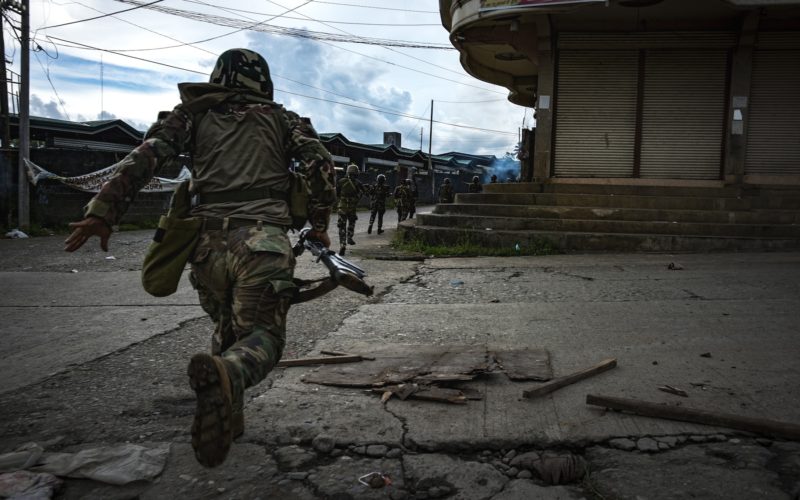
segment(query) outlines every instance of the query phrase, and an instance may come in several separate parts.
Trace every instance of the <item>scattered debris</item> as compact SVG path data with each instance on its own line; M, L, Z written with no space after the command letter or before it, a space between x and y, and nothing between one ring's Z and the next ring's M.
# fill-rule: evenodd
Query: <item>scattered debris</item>
M468 397L462 390L450 388L444 388L431 385L407 384L400 384L398 385L372 389L373 392L382 394L380 402L385 403L393 396L397 397L401 400L405 400L409 398L432 401L456 404L466 404L468 399L476 399L473 392L473 397Z
M372 472L358 478L359 483L372 488L376 489L391 485L392 483L391 479L388 475L378 472Z
M338 355L334 356L301 358L291 359L283 359L276 364L277 367L303 366L325 364L334 364L360 362L367 358L357 355Z
M537 452L530 452L519 455L511 460L510 465L514 467L536 472L543 481L550 485L566 484L577 482L585 476L587 469L585 460L581 457L568 452L561 453L546 451L541 453Z
M679 406L671 406L632 399L592 395L587 395L586 404L593 405L623 411L627 411L639 415L723 427L757 433L794 440L800 440L800 424L724 413L719 413Z
M6 238L17 239L29 238L29 236L18 228L16 228L4 234Z
M0 498L21 499L34 499L39 500L50 499L61 488L62 480L51 474L47 473L36 473L23 470L19 470L14 472L0 474Z
M364 356L366 355L347 353L338 351L320 350L320 354L324 355L333 356L359 356L365 360L374 360L375 358L371 356Z
M681 389L668 385L663 385L656 388L659 390L665 392L683 397L688 397L688 393Z
M464 284L464 281L459 279L453 279L451 280L450 281L450 285L455 288L455 287L459 287Z
M710 352L706 352L701 354L700 353L700 357L709 358L713 357L712 356Z
M45 452L41 446L28 446L24 449L8 454L0 455L0 463L4 464L4 470L20 470L24 468L32 472L47 473L62 477L85 478L116 485L122 485L137 481L150 481L162 473L170 448L170 443L164 443L152 448L132 444L84 449L75 453L57 453Z
M108 261L115 260L116 260L116 257L112 255L110 256L105 257L105 260L110 260Z
M557 378L530 390L523 391L523 397L531 399L543 396L559 389L616 367L617 363L615 358L605 360L594 366L574 373L566 376Z
M320 366L302 377L303 382L334 386L380 388L380 394L386 391L382 388L403 384L418 384L426 387L439 383L469 381L482 374L502 370L513 380L549 380L552 376L549 354L545 349L528 349L501 351L490 351L482 346L452 346L443 351L441 346L398 344L385 344L371 351L376 360L366 363ZM436 394L437 400L442 396Z
M672 262L668 264L667 268L670 270L682 270L684 269L683 266L677 263L673 262Z
M73 269L69 272L73 273L77 273L80 272L76 269Z

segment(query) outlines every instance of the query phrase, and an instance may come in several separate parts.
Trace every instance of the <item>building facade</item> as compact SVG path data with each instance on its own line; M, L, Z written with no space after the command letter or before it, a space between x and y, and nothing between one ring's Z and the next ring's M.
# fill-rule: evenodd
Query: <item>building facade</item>
M536 133L526 152L530 156L531 181L558 183L600 182L621 184L721 186L740 185L800 185L800 1L776 0L440 0L441 19L461 57L462 66L476 78L507 87L511 102L536 109Z

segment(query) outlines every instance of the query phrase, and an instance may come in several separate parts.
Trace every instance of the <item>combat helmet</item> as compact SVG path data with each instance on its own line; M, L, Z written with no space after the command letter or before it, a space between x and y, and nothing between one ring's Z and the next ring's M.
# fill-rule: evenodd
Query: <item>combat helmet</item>
M385 183L385 179L386 179L384 174L379 174L376 179L376 180L378 184L382 184Z
M449 178L445 178L443 182L445 184L450 184L450 180Z
M209 82L222 85L229 88L248 89L263 93L271 100L273 99L273 87L267 62L262 56L251 50L238 48L228 50L220 55L210 76Z
M477 176L473 176L472 181L474 183L475 183L479 182L479 177Z
M356 175L359 173L359 169L357 165L351 163L347 166L346 173L348 175Z

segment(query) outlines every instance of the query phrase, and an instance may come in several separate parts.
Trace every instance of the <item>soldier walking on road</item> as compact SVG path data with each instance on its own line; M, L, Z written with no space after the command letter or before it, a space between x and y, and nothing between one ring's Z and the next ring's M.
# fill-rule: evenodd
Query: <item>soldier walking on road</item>
M373 225L377 217L377 233L381 234L384 232L382 228L383 224L383 218L386 208L386 199L389 195L389 188L385 181L385 175L379 174L376 179L376 183L370 188L370 208L371 212L367 231L368 235L372 233Z
M478 176L474 176L471 183L468 186L468 192L471 193L480 193L483 191L482 184L481 184Z
M393 195L395 201L398 218L398 223L401 222L407 218L408 214L409 201L411 196L410 187L410 181L405 178L395 189Z
M65 251L77 251L91 236L99 236L102 249L107 250L112 225L118 224L135 196L165 164L173 164L182 152L190 152L193 160L191 190L195 200L185 221L199 223L199 239L191 255L191 282L197 290L202 307L216 324L211 353L196 353L189 362L188 373L197 401L191 433L195 456L202 466L215 467L225 460L233 438L243 433L243 390L261 382L280 359L285 343L286 316L297 285L293 282L295 258L285 229L294 224L288 201L290 188L297 179L287 166L295 158L309 183L310 199L304 200L301 218L311 223L311 236L329 247L328 223L335 196L334 167L329 153L322 145L310 122L273 101L273 87L267 63L259 54L245 49L231 49L220 55L208 83L179 83L181 103L149 129L143 142L116 165L115 173L86 207L84 220L70 224L72 232L65 242ZM173 230L168 228L160 233L162 238Z
M418 197L418 191L416 181L413 175L409 180L409 190L410 192L408 210L408 217L409 219L414 217L416 210L416 204Z
M445 178L442 185L440 187L438 193L438 203L453 203L453 199L454 197L451 183L449 178Z
M337 225L339 233L340 255L346 254L346 246L357 244L354 240L355 226L357 219L357 206L360 199L366 191L365 187L356 179L359 172L358 166L354 164L348 165L345 177L339 181L336 188L338 201L338 218Z

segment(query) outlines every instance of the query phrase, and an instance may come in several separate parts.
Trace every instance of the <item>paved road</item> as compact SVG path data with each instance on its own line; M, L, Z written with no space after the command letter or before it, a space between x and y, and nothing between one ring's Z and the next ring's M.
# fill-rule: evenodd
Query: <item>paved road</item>
M377 396L359 389L303 383L302 377L315 369L306 367L277 370L263 383L248 391L245 435L236 442L229 462L215 470L203 470L194 461L187 443L193 400L183 373L186 358L207 345L209 325L188 288L165 301L148 298L139 289L136 270L150 232L120 233L112 243L113 261L93 247L69 256L60 251L60 238L39 238L28 241L0 240L0 277L7 292L0 297L6 348L0 358L0 453L26 442L63 438L56 449L81 449L104 443L173 443L170 458L159 481L120 489L88 481L68 481L63 498L162 497L193 498L453 498L505 500L535 498L796 498L800 487L800 443L714 427L602 411L584 403L591 392L800 424L800 253L680 255L573 255L505 258L433 259L424 262L370 259L371 253L384 255L392 231L380 236L363 234L366 220L360 219L354 260L367 269L377 294L369 299L338 289L324 300L297 306L290 311L288 358L331 349L382 355L410 348L547 349L555 377L567 374L614 356L618 368L535 401L520 398L522 389L536 386L489 374L465 385L483 396L462 406L395 398L382 405ZM570 451L592 471L580 483L553 487L530 461L532 454ZM374 491L358 483L358 476L378 470L392 477L393 485ZM298 274L305 277L324 272L307 255L299 259ZM687 399L656 390L666 384L686 390Z

